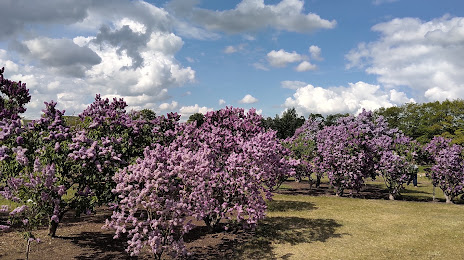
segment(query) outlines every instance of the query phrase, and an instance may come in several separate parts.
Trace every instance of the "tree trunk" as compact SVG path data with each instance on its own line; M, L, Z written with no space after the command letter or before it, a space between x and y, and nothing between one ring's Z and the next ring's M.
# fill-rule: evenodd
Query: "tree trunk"
M434 184L433 186L433 201L436 201L435 188L436 188Z
M60 222L61 222L65 213L66 212L63 212L59 214L58 219L59 217L59 221L58 223L54 221L51 221L49 227L49 231L48 236L52 237L56 237L56 232Z
M30 246L31 242L29 238L27 238L27 243L26 256L26 260L30 260L29 259Z
M391 193L389 193L389 200L395 200L395 198L393 194Z
M49 227L49 231L48 236L52 237L56 237L56 231L58 227L59 223L55 222L56 221L51 221Z
M453 204L453 200L452 202L453 197L454 196L445 194L446 202L446 203L451 204Z
M220 218L217 216L209 216L211 217L207 217L203 218L204 221L206 225L210 231L217 231L219 229L219 225L221 218Z
M319 188L320 186L321 181L321 177L322 176L318 175L316 177L316 188Z

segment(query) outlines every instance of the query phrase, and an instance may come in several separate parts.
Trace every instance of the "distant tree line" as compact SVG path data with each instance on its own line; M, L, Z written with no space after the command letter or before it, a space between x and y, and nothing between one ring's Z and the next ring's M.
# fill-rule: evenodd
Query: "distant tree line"
M408 103L397 107L381 108L375 111L376 116L383 116L388 123L390 127L397 128L405 134L423 144L429 142L435 136L440 136L452 139L455 144L464 144L464 100L458 99L451 101L447 100L439 103L439 101L419 104L415 103Z
M271 129L277 131L277 136L281 139L285 139L294 135L296 129L300 128L306 121L304 116L299 116L297 113L295 108L290 108L283 112L281 117L276 114L274 118L268 117L262 119L263 127L266 129ZM345 117L350 114L340 114L342 113L328 115L324 117L322 114L311 113L307 118L318 121L323 125L330 126L335 124L339 118Z

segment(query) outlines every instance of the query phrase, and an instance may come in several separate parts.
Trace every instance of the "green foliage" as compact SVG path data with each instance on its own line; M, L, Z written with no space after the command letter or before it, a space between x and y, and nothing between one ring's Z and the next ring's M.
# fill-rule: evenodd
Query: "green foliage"
M413 103L409 103L398 107L380 108L375 112L377 116L384 116L390 127L397 128L410 137L423 144L428 142L435 136L440 135L444 137L453 139L453 143L464 144L464 114L461 112L464 111L464 100L459 99L451 101L447 100L442 102L438 102L440 101L419 104Z
M142 109L139 113L141 118L147 120L154 120L156 117L156 113L153 111L149 109Z
M196 126L199 127L203 124L204 120L204 115L201 113L197 113L190 115L188 121L187 119L187 123L190 123L195 121L196 122Z
M296 130L304 124L305 120L304 116L298 116L295 108L291 108L284 111L284 112L281 118L277 114L274 119L269 117L262 120L262 124L265 129L272 129L277 131L277 138L284 139L293 136Z

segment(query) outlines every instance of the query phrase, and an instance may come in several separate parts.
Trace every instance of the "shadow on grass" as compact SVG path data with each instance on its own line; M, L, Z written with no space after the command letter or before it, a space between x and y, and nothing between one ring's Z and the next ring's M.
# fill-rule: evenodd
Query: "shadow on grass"
M299 201L278 200L272 200L267 203L267 209L271 212L276 212L297 211L304 211L317 209L317 208L314 203Z
M95 223L104 225L106 219L110 219L112 214L112 210L111 210L107 207L100 207L96 209L96 213L88 214L90 215L82 214L80 216L76 216L74 211L67 211L60 226L69 226L78 225L82 223L82 222L91 223Z
M245 232L240 230L235 236L231 237L223 235L219 244L205 248L195 247L191 248L192 254L191 259L277 259L277 257L273 252L273 243L294 245L302 243L320 242L324 242L332 238L341 237L341 234L337 234L336 229L342 226L333 219L310 219L295 217L274 217L263 220L254 231ZM279 259L288 259L292 257L292 253L279 257Z
M85 252L80 255L75 257L75 259L85 260L96 259L131 259L130 255L125 251L125 240L121 239L113 239L114 234L107 234L99 232L81 232L78 236L72 237L58 237L61 239L68 240L72 243L82 248L86 248Z

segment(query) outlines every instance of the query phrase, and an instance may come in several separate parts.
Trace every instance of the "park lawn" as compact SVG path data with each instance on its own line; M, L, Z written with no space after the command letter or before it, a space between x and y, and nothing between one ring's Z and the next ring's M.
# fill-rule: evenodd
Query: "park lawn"
M324 196L288 195L277 194L269 204L269 211L266 219L258 226L254 238L243 244L240 248L243 258L254 259L269 259L273 258L282 259L464 259L464 209L464 205L453 205L437 202L395 201L361 199L342 197Z
M349 194L344 197L337 197L323 193L312 196L305 193L284 194L276 193L273 201L268 202L267 218L260 222L256 230L250 233L232 231L203 235L196 240L188 243L189 247L196 247L198 259L448 259L464 259L464 205L444 204L443 192L437 188L436 195L440 202L432 202L432 186L429 180L419 174L418 187L406 186L401 199L394 201L382 199L350 198ZM104 220L92 221L82 219L82 223L64 224L59 231L66 237L71 237L75 240L63 239L51 240L46 237L45 229L40 233L55 244L42 243L33 248L38 252L48 252L52 249L77 258L88 254L122 259L128 256L119 251L124 251L125 243L112 240L112 232L104 233L100 228ZM373 181L366 181L366 188L377 187L381 191L386 187L380 178ZM285 183L280 187L283 191L293 188L292 183ZM234 253L221 256L221 250ZM15 257L23 254L21 250L15 254L10 255ZM93 235L88 237L89 231L98 232ZM112 248L100 246L111 244ZM327 188L327 179L322 181ZM89 243L99 246L88 247ZM71 195L71 189L66 196ZM197 248L207 248L202 251Z

